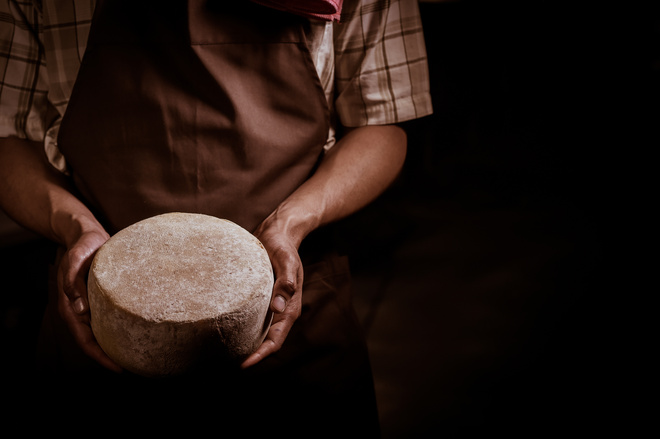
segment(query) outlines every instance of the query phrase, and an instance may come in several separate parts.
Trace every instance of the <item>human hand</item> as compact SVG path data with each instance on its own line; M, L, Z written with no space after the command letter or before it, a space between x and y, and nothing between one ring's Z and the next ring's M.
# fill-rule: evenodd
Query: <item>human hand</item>
M86 281L93 257L100 246L108 240L110 236L100 227L96 230L83 232L70 244L60 260L57 274L58 296L58 310L78 345L84 353L109 370L120 372L122 369L108 357L98 344L91 330L89 306L87 296L87 285Z
M261 242L267 251L273 267L275 279L270 307L273 314L271 325L265 339L259 347L240 366L244 368L250 367L281 348L291 328L301 313L302 301L303 267L298 252L298 243L279 227L273 218L269 218L256 230L255 235Z

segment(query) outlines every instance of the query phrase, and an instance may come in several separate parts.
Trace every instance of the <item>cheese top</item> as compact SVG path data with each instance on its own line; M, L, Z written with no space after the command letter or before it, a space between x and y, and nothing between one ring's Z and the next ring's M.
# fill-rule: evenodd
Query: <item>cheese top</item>
M273 274L268 254L256 237L233 222L201 214L169 213L143 220L122 230L112 237L99 249L92 263L93 278L99 291L117 308L151 322L188 322L215 318L219 316L240 312L252 304L268 301L272 292Z

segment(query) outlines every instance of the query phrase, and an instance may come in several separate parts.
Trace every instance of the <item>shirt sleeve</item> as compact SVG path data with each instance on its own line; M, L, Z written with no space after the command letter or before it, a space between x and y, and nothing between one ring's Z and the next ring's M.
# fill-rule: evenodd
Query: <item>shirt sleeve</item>
M336 91L335 108L340 121L345 126L353 127L368 125L393 124L432 114L427 55L417 0L369 0L355 1L345 0L340 23L335 25L335 69Z
M3 1L0 5L0 137L15 137L39 141L43 140L48 127L58 115L48 100L48 76L45 63L44 50L40 37L41 33L40 12L33 2Z

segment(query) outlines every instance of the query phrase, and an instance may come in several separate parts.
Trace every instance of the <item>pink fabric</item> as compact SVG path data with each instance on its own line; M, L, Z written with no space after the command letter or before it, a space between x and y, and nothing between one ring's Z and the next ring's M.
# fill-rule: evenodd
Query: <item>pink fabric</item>
M310 18L314 18L329 21L339 21L340 17L343 0L251 0L257 3L272 8L297 14Z

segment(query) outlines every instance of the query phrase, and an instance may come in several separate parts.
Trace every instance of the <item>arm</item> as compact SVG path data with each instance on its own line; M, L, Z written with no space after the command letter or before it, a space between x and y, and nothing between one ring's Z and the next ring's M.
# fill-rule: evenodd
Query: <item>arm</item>
M370 203L392 183L402 168L406 153L406 135L401 128L391 125L379 126L367 126L353 129L332 148L321 163L316 173L278 207L258 228L255 233L269 252L276 278L271 305L274 316L270 331L262 345L243 363L243 367L251 366L280 348L293 324L300 314L303 272L298 252L298 248L303 239L316 228L348 216Z
M0 207L18 223L62 245L66 249L58 269L58 310L78 343L86 353L111 370L119 370L117 366L108 358L95 341L89 325L89 313L85 280L95 251L110 237L83 203L72 194L67 179L47 163L41 143L13 138L0 138Z

